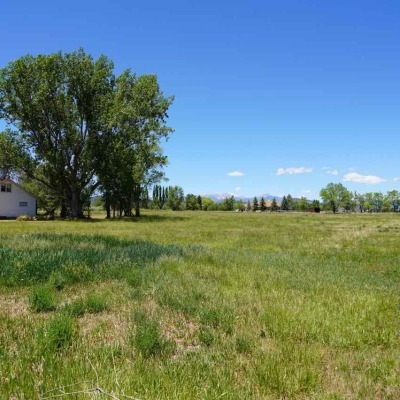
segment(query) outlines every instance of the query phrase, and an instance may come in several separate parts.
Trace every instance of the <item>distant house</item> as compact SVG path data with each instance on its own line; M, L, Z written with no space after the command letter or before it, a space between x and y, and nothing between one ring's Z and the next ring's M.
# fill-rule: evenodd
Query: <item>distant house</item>
M27 215L32 216L36 215L37 209L37 199L12 180L7 178L0 179L0 217L13 218L23 215Z

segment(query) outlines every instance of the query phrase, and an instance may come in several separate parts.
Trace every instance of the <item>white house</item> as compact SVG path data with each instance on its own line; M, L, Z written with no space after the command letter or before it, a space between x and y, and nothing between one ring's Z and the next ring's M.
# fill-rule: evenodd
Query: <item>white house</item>
M0 178L0 217L16 217L23 215L35 216L37 209L37 201L35 197L26 191L19 185L11 180L7 178L3 179Z

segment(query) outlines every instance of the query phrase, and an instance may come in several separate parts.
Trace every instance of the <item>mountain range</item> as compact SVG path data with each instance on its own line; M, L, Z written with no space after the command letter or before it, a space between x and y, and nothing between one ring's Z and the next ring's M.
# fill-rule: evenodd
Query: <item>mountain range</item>
M224 199L229 198L233 196L236 201L242 200L244 202L253 201L254 197L249 197L239 196L232 193L225 193L221 194L206 194L201 197L207 197L218 203L223 201ZM268 194L262 194L255 196L259 200L263 197L265 201L269 200L273 200L275 198L277 202L281 202L282 201L282 197Z

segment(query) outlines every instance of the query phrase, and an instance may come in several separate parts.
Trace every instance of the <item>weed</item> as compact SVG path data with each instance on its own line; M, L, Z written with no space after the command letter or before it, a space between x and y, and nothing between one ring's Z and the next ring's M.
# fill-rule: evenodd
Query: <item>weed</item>
M132 269L128 274L127 279L127 283L131 286L135 288L137 288L141 286L143 282L143 275L142 271L136 269Z
M57 315L49 322L40 336L40 345L44 352L49 352L52 354L61 352L65 350L71 346L76 338L77 332L72 319L68 315L64 314Z
M245 353L249 354L252 352L253 346L250 340L242 336L238 336L236 339L235 343L236 351L239 353Z
M86 304L84 300L82 299L78 299L74 301L75 302L65 304L63 308L64 313L73 317L80 317L84 315L86 311Z
M198 336L201 343L208 347L210 347L214 342L215 338L213 332L208 327L204 326L199 329Z
M49 285L55 288L56 290L61 291L65 286L67 282L67 280L61 271L55 270L50 274L49 281Z
M109 309L109 303L107 298L107 294L89 294L86 298L85 304L86 306L86 311L89 313L96 314L105 311Z
M29 304L32 311L37 312L45 312L54 311L56 308L56 301L54 292L52 288L46 285L42 286L36 286L31 293L29 297Z
M134 317L136 325L136 331L134 335L133 342L136 349L146 358L152 357L160 354L171 346L171 343L169 343L161 337L160 328L159 324L155 321L147 316L144 312L136 311Z

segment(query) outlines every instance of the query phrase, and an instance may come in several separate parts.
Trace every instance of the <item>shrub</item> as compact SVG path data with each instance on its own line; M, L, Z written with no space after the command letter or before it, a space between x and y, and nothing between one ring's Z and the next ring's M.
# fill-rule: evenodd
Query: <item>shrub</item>
M56 309L56 302L54 293L52 288L48 286L40 286L34 288L29 298L29 304L32 311L37 312L45 312L52 311Z
M25 215L21 215L16 218L17 221L34 221L37 219L33 216Z

